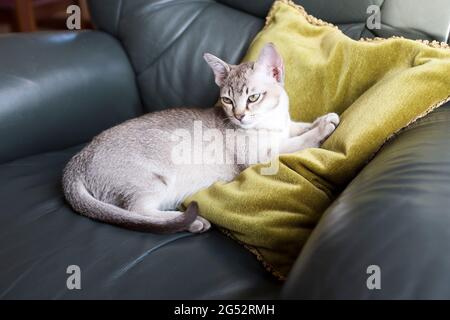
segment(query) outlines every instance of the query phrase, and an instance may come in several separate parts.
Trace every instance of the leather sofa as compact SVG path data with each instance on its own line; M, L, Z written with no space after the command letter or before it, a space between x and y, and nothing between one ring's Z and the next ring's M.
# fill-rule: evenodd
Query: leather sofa
M85 143L102 130L143 113L176 106L211 106L219 96L211 73L201 57L203 52L211 52L236 64L243 56L252 39L261 28L272 1L268 0L107 0L90 0L91 13L97 30L0 35L0 299L297 299L379 299L450 298L450 104L445 105L409 127L387 144L350 184L327 210L297 260L287 281L283 283L272 277L248 251L215 229L200 235L187 234L159 235L131 231L93 221L75 214L64 201L60 183L63 166ZM399 35L407 37L448 41L450 24L450 5L447 0L422 1L418 0L298 0L311 14L336 24L351 38ZM66 284L69 265L78 265L81 271L81 290L68 290ZM381 29L369 29L366 24L369 4L381 7ZM380 267L381 290L369 290L367 267L375 264Z

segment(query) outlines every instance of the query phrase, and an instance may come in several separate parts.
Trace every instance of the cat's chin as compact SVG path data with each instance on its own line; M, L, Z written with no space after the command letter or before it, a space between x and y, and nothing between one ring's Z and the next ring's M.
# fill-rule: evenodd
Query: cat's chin
M233 121L233 124L237 127L241 129L247 130L250 129L255 129L255 128L258 122L254 121L247 123L240 123L242 122Z

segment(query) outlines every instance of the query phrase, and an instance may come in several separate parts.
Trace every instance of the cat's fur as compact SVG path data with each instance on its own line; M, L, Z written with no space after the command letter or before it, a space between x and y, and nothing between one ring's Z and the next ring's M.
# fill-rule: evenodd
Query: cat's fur
M211 54L205 54L204 58L214 71L215 80L221 91L222 106L208 109L173 109L147 114L131 120L105 131L99 135L67 164L63 177L63 186L66 199L76 211L88 217L128 228L160 233L183 231L202 232L210 229L210 222L197 215L198 206L194 203L183 213L176 209L185 197L219 180L230 181L251 163L236 164L214 163L192 164L175 164L171 157L175 143L171 135L175 130L184 129L192 132L194 121L201 121L203 127L216 129L223 133L228 129L238 129L237 134L245 134L254 130L267 130L276 135L280 143L279 153L289 153L312 147L317 147L334 131L340 120L336 114L330 114L320 117L313 123L297 123L290 120L288 98L283 86L284 69L282 60L272 44L268 44L262 50L258 61L231 66ZM249 147L236 150L225 147L224 152L233 158L249 152ZM204 158L212 157L205 153Z

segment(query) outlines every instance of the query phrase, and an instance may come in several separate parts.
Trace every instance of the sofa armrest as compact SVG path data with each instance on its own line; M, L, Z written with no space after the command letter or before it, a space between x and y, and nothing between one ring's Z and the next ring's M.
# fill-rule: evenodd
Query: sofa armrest
M286 298L330 299L411 299L450 298L450 203L450 103L418 121L389 142L349 185L326 212L301 253L285 285L282 296ZM379 277L381 289L368 290L367 281L372 274L369 284L376 285L378 270L366 270L371 264L380 267Z
M142 112L135 81L135 76L126 55L117 41L106 34L94 31L81 32L40 33L0 36L0 135L2 139L0 151L0 163L36 153L54 150L85 142L102 130L124 120L137 115Z

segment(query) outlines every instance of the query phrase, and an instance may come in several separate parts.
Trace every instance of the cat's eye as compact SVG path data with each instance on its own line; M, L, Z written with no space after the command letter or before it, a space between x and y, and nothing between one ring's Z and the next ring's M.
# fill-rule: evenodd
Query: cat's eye
M259 99L261 95L259 94L254 94L248 97L248 102L252 102L251 103L255 102Z
M232 100L229 98L225 97L221 97L222 102L225 104L232 104Z

